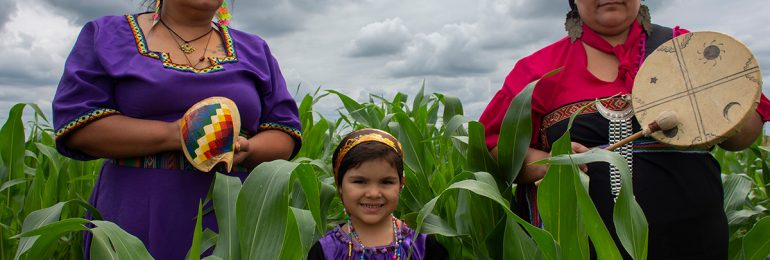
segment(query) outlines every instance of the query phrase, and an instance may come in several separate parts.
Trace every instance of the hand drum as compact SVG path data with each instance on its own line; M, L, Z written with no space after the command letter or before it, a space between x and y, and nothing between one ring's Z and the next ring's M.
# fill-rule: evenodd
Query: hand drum
M655 120L662 111L676 111L680 123L673 129L654 133L650 136L661 142L679 148L708 148L728 138L738 130L740 125L757 107L761 93L761 75L757 60L747 47L730 36L714 32L695 32L679 36L659 46L643 63L635 79L632 97L632 104L636 117L641 125L646 126Z
M239 133L241 124L238 108L232 100L222 97L211 97L198 102L187 111L180 122L180 132L183 151L187 160L197 169L204 172L209 172L219 163L225 163L227 173L231 171L235 149L235 143Z

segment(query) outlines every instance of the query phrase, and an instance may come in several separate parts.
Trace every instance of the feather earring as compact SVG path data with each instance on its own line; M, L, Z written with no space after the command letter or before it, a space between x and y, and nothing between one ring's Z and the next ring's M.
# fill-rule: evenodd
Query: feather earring
M649 10L649 8L645 5L640 5L639 14L638 12L637 20L647 34L648 36L652 31L651 16Z
M578 38L582 37L582 28L583 22L579 15L577 10L573 9L567 13L565 23L565 29L568 33L571 42L573 42Z

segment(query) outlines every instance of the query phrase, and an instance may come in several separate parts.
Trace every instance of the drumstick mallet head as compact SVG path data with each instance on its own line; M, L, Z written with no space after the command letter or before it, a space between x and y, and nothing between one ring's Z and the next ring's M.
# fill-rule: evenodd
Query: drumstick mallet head
M644 136L648 136L653 133L659 131L664 131L672 129L676 127L679 123L679 121L676 113L672 111L662 111L658 116L655 121L651 123L640 131L619 141L618 142L607 147L606 150L613 151L619 147L624 145L637 139Z

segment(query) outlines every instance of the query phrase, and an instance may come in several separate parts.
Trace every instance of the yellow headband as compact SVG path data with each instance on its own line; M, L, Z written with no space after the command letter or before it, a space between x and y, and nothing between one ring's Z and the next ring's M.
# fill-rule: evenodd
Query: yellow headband
M334 157L333 167L335 179L337 179L339 172L339 168L347 153L356 146L362 143L369 142L376 142L384 144L393 149L399 157L403 157L402 148L400 142L394 137L388 133L377 129L370 129L363 129L352 132L344 138L338 147Z

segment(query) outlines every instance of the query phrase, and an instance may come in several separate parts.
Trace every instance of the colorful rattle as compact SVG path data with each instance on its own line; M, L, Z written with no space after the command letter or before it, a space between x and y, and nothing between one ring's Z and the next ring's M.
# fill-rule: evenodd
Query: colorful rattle
M180 122L180 132L182 144L182 149L187 160L197 169L203 172L210 172L218 163L224 163L228 173L232 170L233 159L236 148L236 139L240 130L241 123L238 108L232 100L224 97L211 97L198 102L187 111Z

